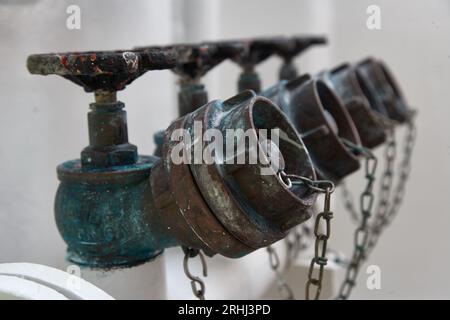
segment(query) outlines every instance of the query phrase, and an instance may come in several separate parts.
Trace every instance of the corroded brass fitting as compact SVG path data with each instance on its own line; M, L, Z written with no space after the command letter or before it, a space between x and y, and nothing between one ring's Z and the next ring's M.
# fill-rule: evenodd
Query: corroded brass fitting
M85 90L96 94L96 102L91 105L91 112L88 117L90 145L82 151L81 158L63 163L57 169L60 182L55 201L55 217L59 231L68 246L68 258L71 262L95 268L127 267L148 261L158 255L166 248L179 245L203 250L210 255L221 254L230 257L239 257L283 238L290 228L308 219L316 196L306 185L287 185L271 165L268 149L275 148L280 150L278 170L315 180L315 173L310 159L300 137L282 112L271 102L248 91L228 100L211 102L175 121L166 131L163 139L162 158L138 155L137 148L128 142L126 116L122 102L116 100L116 92L147 71L158 69L174 69L178 58L171 50L151 49L153 50L95 52L35 55L29 57L28 66L30 72L36 74L57 74L82 86ZM240 128L255 139L260 137L259 129L279 129L281 140L278 145L273 144L275 136L257 142L258 149L264 150L260 155L264 162L229 163L214 153L213 163L174 164L170 154L176 144L170 138L173 130L183 128L194 135L195 121L202 123L204 128L226 133L228 129ZM250 154L251 147L245 144L243 149L231 150L231 158ZM202 151L206 142L201 142Z
M210 254L218 253L230 257L239 257L279 240L285 236L289 229L311 217L310 209L316 198L305 186L297 185L289 189L274 171L266 175L261 175L261 168L267 167L266 162L251 164L229 164L220 156L216 154L212 164L200 164L190 163L174 164L171 157L177 145L170 139L176 130L185 129L191 136L189 141L199 141L194 135L196 122L202 124L201 135L208 129L216 129L225 136L228 129L248 130L254 139L258 138L258 129L278 129L285 134L278 147L282 154L285 171L314 179L315 174L307 152L295 130L279 109L267 99L256 96L252 91L246 91L226 101L213 101L194 112L173 122L166 131L161 161L152 169L151 184L157 208L162 211L161 217L163 224L168 227L168 232L188 246L201 249ZM201 141L200 148L204 150L209 142ZM183 150L188 154L190 144L186 143ZM239 151L235 151L229 159L234 159ZM249 150L246 146L244 153L248 156Z
M360 165L358 157L344 144L343 139L347 140L356 145L360 145L360 139L354 124L345 108L337 97L323 81L311 78L308 74L291 81L283 81L261 93L276 103L283 110L300 134L310 154L319 178L332 180L337 183L345 177L359 169Z
M408 106L402 93L395 79L384 63L379 60L372 58L368 58L356 64L356 71L361 79L365 84L367 88L366 94L371 100L373 107L382 114L390 119L399 123L403 123L408 121L414 113Z
M171 68L176 64L172 53L157 50L144 53L129 51L104 51L32 55L28 58L27 65L30 73L43 75L54 74L59 75L81 85L87 92L95 92L95 102L90 105L91 111L88 115L89 137L90 144L81 153L81 159L68 161L58 166L57 171L60 182L55 200L55 218L60 234L68 245L67 254L68 260L74 263L95 268L108 268L130 266L145 262L160 254L166 246L176 245L176 240L167 235L159 222L158 214L149 215L153 207L149 179L151 169L157 158L149 156L138 156L137 147L128 142L126 114L123 103L116 100L116 91L124 89L127 85L147 71Z
M385 142L387 137L386 132L387 126L380 113L374 110L365 93L369 90L365 85L365 82L361 80L353 67L349 64L343 64L331 70L322 72L318 77L324 81L334 91L348 111L358 131L363 146L370 148L374 148Z

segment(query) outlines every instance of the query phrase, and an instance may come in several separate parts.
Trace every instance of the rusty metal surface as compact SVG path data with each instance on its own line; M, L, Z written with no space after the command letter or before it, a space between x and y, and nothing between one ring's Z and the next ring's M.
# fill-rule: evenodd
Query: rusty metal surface
M256 39L250 39L232 40L222 41L219 43L223 43L237 45L235 44L243 45L245 49L235 56L231 58L237 64L243 69L238 81L238 92L241 92L245 90L252 90L256 92L261 91L261 81L259 76L255 70L255 66L261 63L270 57L275 54L273 43L270 38L258 38Z
M144 54L132 50L126 51L100 51L36 54L28 56L27 66L30 73L44 75L55 74L66 78L81 86L88 92L100 90L103 91L112 92L124 89L127 85L147 71L152 70L158 70L172 68L175 64L175 58L172 53L155 49L155 50L148 51Z
M88 115L89 135L90 144L81 152L81 160L84 167L89 168L105 167L134 164L138 158L137 147L128 142L126 113L124 109L124 104L116 100L116 91L124 89L127 85L147 71L173 68L176 64L176 56L172 51L155 48L144 52L131 50L125 51L96 51L40 54L30 55L27 61L28 70L33 74L47 75L52 74L61 76L81 86L88 92L94 91L96 102L90 105L91 111Z
M80 160L68 161L58 167L58 176L61 182L55 202L55 211L58 227L68 246L69 259L78 264L104 268L135 265L149 260L168 247L177 245L204 250L208 255L221 254L228 257L240 257L282 239L292 227L309 219L317 195L304 184L287 185L276 173L261 175L262 163L227 164L215 154L214 164L176 164L170 159L177 143L169 139L176 129L187 129L194 142L194 122L203 123L203 130L216 129L226 136L227 129L249 129L253 137L258 140L257 130L279 128L284 135L279 144L283 172L315 180L317 171L319 178L337 182L358 169L360 165L357 156L342 143L343 138L356 145L361 144L356 128L341 100L361 127L372 130L369 106L373 101L365 99L370 91L383 91L375 96L375 109L394 118L404 100L390 73L382 66L363 63L359 74L342 73L339 68L332 71L325 77L340 96L340 101L323 81L304 77L282 82L264 93L279 105L284 113L269 100L247 90L228 100L207 103L206 88L198 81L211 69L226 59L232 59L244 69L239 85L260 91L260 80L253 67L275 54L283 58L286 66L297 55L313 44L325 43L323 38L305 37L274 37L257 39L139 48L127 51L106 51L32 55L27 62L31 74L58 74L82 86L88 92L94 91L96 100L88 116L90 145L82 151ZM180 115L158 139L162 144L161 158L139 156L136 147L128 142L125 105L117 100L115 93L149 70L169 69L180 76ZM365 144L378 145L382 139L372 131L364 137ZM370 84L367 90L357 88L354 77L358 76ZM284 75L292 78L294 69L291 64ZM208 141L201 141L202 151L208 145ZM259 143L262 149L270 147Z
M54 74L59 75L83 86L85 90L95 92L95 103L90 104L91 110L88 115L89 145L81 153L81 160L66 161L57 168L60 183L55 200L55 217L59 231L68 246L67 252L69 260L80 265L105 269L121 267L130 267L150 260L161 253L165 247L177 245L177 240L166 233L166 229L160 223L159 213L154 207L149 178L151 169L158 158L137 155L137 147L128 142L126 114L123 103L116 100L116 90L122 90L130 83L148 70L164 69L174 66L175 60L171 53L154 50L145 54L131 51L109 51L51 54L31 55L27 62L30 73L43 75Z
M156 206L164 212L162 216L177 234L188 232L188 236L182 237L187 241L186 245L231 257L238 257L283 238L289 228L309 218L311 208L316 196L303 186L297 186L291 190L286 187L276 174L264 176L260 174L261 164L249 164L235 165L225 164L218 158L214 164L173 164L170 158L174 145L168 140L174 129L183 127L192 131L193 121L202 121L205 130L209 128L217 128L223 132L227 129L269 128L280 127L299 146L304 145L287 120L269 100L256 96L250 92L245 92L224 102L212 102L192 113L175 121L166 132L162 161L155 167L151 177L152 185L154 189ZM306 176L315 177L309 157L304 147L294 148L285 143L280 143L280 148L286 162L286 170ZM196 240L203 243L194 243L193 232L199 235ZM190 231L185 227L188 223Z
M331 180L336 183L360 168L359 158L345 146L341 139L345 139L357 145L361 142L355 126L349 114L336 96L323 81L309 78L311 77L306 75L289 82L283 81L262 93L276 103L286 114L300 134L311 156L315 168L319 178Z
M90 106L91 111L88 113L89 145L81 151L81 160L84 168L107 167L132 164L136 162L138 156L137 151L137 147L128 142L128 134L126 114L123 102L112 102L108 103L91 103Z
M318 77L326 82L338 96L349 113L358 131L363 146L370 148L374 148L385 142L387 137L386 134L387 126L382 120L379 114L373 110L359 82L354 68L349 64L343 64L329 71L322 72Z
M294 36L290 37L278 36L265 37L246 39L221 41L215 43L230 44L239 44L244 46L244 50L230 59L237 63L243 69L238 82L238 93L247 90L252 90L256 92L261 92L261 80L255 70L256 66L272 56L277 55L283 59L284 63L280 71L280 79L292 79L296 77L297 71L292 62L293 58L299 55L312 45L326 44L326 38L317 36Z
M175 58L175 65L171 68L173 72L179 75L182 81L188 81L197 80L204 76L206 73L226 59L232 58L239 55L245 48L244 44L233 42L202 42L204 43L192 44L177 44L165 46L158 46L138 47L135 49L139 52L151 52L155 50L159 50L167 53Z
M169 232L175 236L187 247L203 249L207 254L211 255L219 253L228 257L240 257L254 250L238 241L229 233L211 211L207 204L204 200L193 177L188 165L174 165L170 159L170 155L173 149L173 143L167 142L163 144L162 158L156 165L151 176L151 186L155 199L155 205L162 212L161 217L163 224L167 227ZM166 131L168 133L180 128L183 128L185 119L181 118L171 124Z
M356 65L356 69L358 74L362 80L366 84L367 90L366 94L376 110L390 119L399 123L404 123L408 121L413 114L409 107L408 107L403 95L396 81L385 64L378 60L373 58L368 58L363 60Z
M298 71L293 62L294 58L303 53L307 49L315 45L323 45L327 43L327 39L325 37L315 36L295 36L286 38L281 37L275 40L275 53L283 59L283 63L280 69L279 76L280 80L294 80L298 75Z
M294 58L303 52L310 47L316 45L323 45L328 43L326 37L320 36L302 36L298 36L284 37L280 37L274 40L276 48L276 54L286 60L290 60Z
M291 37L277 36L271 37L264 37L248 39L222 41L215 43L238 44L245 46L245 50L242 51L233 58L232 59L244 69L255 66L275 54L286 60L291 60L296 56L300 54L308 48L314 45L325 44L326 42L326 37L310 36L293 36Z
M194 111L198 108L204 105L208 102L208 95L204 85L200 83L195 83L184 82L180 84L180 90L178 93L178 116L183 116L189 113Z
M136 48L137 51L145 53L160 50L174 57L176 62L171 70L180 77L179 81L180 89L178 96L178 101L179 117L191 112L208 102L208 96L203 84L200 83L200 79L208 72L226 59L233 58L240 54L246 48L243 44L231 42L229 43L221 43L206 42L197 44L178 44L167 46L158 46L140 47Z

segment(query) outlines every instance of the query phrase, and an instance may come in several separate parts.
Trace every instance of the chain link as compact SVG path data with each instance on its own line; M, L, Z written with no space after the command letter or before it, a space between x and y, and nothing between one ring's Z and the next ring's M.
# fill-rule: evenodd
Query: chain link
M308 278L305 289L305 294L306 300L310 300L311 296L315 301L319 299L322 287L324 268L327 263L326 253L328 240L331 234L331 226L330 221L333 217L333 213L330 209L331 189L325 189L325 195L324 208L322 212L317 215L314 228L315 241L314 248L314 256L311 261L308 274ZM323 220L325 224L325 232L319 231L324 229L320 226ZM318 265L318 274L314 276L315 265ZM311 287L315 287L315 294L311 295Z
M340 288L338 299L348 299L354 286L356 285L356 279L362 262L365 256L365 250L367 245L369 234L369 220L371 216L374 200L373 187L375 179L375 175L377 166L377 159L370 150L360 146L357 146L357 152L365 157L365 170L366 186L360 196L360 204L361 218L358 226L354 234L354 245L352 257L346 271L345 278ZM353 144L348 147L354 148Z
M295 300L294 295L292 290L285 280L280 270L280 260L278 255L276 251L272 246L267 246L266 249L269 255L269 261L271 269L273 270L276 275L277 281L277 287L280 294L283 300Z
M394 177L394 167L396 156L396 146L395 135L393 129L387 131L387 144L384 152L385 166L383 173L380 179L380 183L379 198L377 204L377 209L371 224L369 238L366 250L366 255L363 260L366 260L375 246L380 235L385 225L389 207Z
M345 209L349 212L351 219L355 224L359 223L359 217L357 211L354 206L354 200L352 195L344 181L342 181L339 188L341 192L341 194L344 204Z
M398 212L403 200L405 193L405 189L411 170L411 160L416 138L417 133L416 128L412 121L408 123L408 130L405 142L404 151L404 156L400 164L400 170L399 181L395 189L393 202L392 206L389 211L387 222L387 225L389 225Z
M331 195L335 189L333 182L326 180L317 180L315 181L308 178L296 175L284 175L293 184L301 183L306 185L313 191L324 194L324 208L321 213L317 214L314 225L314 235L315 239L314 248L314 256L311 261L308 273L308 279L305 286L305 296L306 300L313 299L317 301L320 297L322 287L324 268L327 264L328 260L326 255L327 251L327 246L331 233L331 220L333 217L333 213L330 208L331 204ZM317 265L317 275L314 271ZM295 181L291 181L292 178Z
M392 203L389 207L389 200L386 204L383 200L380 200L380 205L379 210L381 209L380 217L374 223L371 229L371 234L368 245L367 257L376 245L380 236L385 229L394 219L398 212L404 197L406 184L408 180L411 169L411 160L416 137L416 129L413 121L409 122L404 144L403 156L399 166L399 172L398 181L393 193ZM388 179L390 185L390 189L392 189L392 178ZM386 158L388 162L389 152L386 152ZM387 167L391 166L391 170L393 170L393 164L388 164ZM384 188L382 183L381 189Z
M204 277L207 277L207 266L205 258L201 251L199 250L187 247L182 247L184 254L183 267L185 274L191 281L191 285L193 294L200 300L205 300L205 285L202 279L196 276L193 276L189 270L189 266L188 264L189 260L197 256L199 257L201 262L202 268L202 273Z

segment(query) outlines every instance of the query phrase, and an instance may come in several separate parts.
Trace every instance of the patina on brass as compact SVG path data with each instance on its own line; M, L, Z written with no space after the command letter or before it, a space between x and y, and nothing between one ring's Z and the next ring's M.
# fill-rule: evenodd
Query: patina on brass
M159 50L169 53L174 56L176 62L171 70L179 76L179 80L180 90L178 96L179 117L191 112L208 102L208 97L204 86L200 81L203 76L212 69L226 59L234 57L238 55L245 49L243 44L236 43L206 42L198 44L178 44L166 46L159 46L139 47L135 50L142 52L151 52L154 50Z
M325 37L315 36L294 36L290 37L282 37L274 38L273 41L275 49L276 54L283 59L283 63L280 69L279 76L280 80L293 80L299 76L298 71L293 62L294 59L301 54L307 49L315 45L322 45L327 43L327 39Z
M310 75L304 75L292 81L283 81L261 93L273 101L283 110L300 134L311 156L315 168L320 179L327 179L337 183L345 177L359 169L360 165L358 157L343 143L343 139L360 146L360 139L354 124L345 108L336 96L322 80L311 79Z
M90 104L91 110L88 115L89 139L90 144L81 153L81 159L68 161L58 166L57 171L60 182L55 201L55 217L58 229L68 246L67 257L71 262L92 267L107 268L135 265L149 260L161 253L164 247L177 244L175 240L166 234L158 222L158 215L149 215L152 205L149 177L151 169L157 158L149 156L138 156L137 147L128 142L126 114L123 103L116 100L116 91L124 89L127 85L147 71L171 68L175 65L174 56L169 52L154 50L145 54L131 51L109 51L66 53L31 55L28 59L27 64L30 73L43 75L54 74L59 75L83 87L86 91L95 93L95 103Z
M267 99L257 96L250 91L246 91L224 102L217 101L211 102L194 112L174 121L166 131L162 157L153 170L151 178L156 206L164 213L160 216L170 232L180 238L190 247L202 249L208 254L217 253L230 257L238 257L282 239L291 227L304 221L310 217L310 209L316 197L305 185L298 185L289 189L274 171L272 175L261 175L262 163L252 164L230 164L219 158L212 164L174 164L170 158L175 144L169 140L173 132L181 128L188 129L192 135L195 120L203 124L203 130L214 128L219 130L225 135L226 129L250 129L256 139L257 129L266 129L279 128L289 139L281 139L279 147L284 159L286 173L291 172L314 179L315 175L308 154L295 130L279 109ZM202 140L202 146L206 148L207 142ZM193 142L199 139L192 137Z
M388 118L399 123L404 123L408 121L414 113L411 110L408 106L402 93L395 79L384 63L374 58L367 58L360 62L356 66L356 71L361 79L365 84L367 88L367 92L365 92L371 103L373 108Z
M370 103L365 94L368 90L365 86L365 81L358 81L358 76L353 67L349 64L343 64L331 70L322 72L318 77L326 82L339 98L349 113L357 129L363 145L368 148L374 148L380 145L386 141L386 134L387 126L386 122L382 119L381 115L372 108Z
M128 142L126 119L123 103L116 100L116 93L148 70L177 69L180 57L172 50L155 48L134 51L115 51L33 55L28 58L28 70L34 74L57 74L80 85L88 92L95 92L95 101L88 116L90 145L82 151L81 159L64 162L57 169L60 182L55 201L55 217L59 231L68 246L68 258L71 262L95 268L127 267L148 261L161 253L165 248L179 245L203 250L210 255L221 254L230 257L239 257L283 238L291 227L309 218L316 194L304 185L287 186L276 173L262 176L259 170L269 162L253 164L227 164L217 158L214 164L174 164L169 156L175 142L169 139L175 128L191 129L193 121L201 121L206 129L214 128L223 132L227 129L250 129L251 135L257 137L259 128L279 128L288 139L279 141L283 168L286 172L315 179L315 173L309 156L299 136L288 120L272 102L249 91L223 102L215 101L177 120L167 129L163 139L163 158L138 155L136 147ZM259 146L264 150L273 143ZM250 152L248 144L243 152Z
M214 43L206 42L199 44L178 44L166 46L157 46L139 47L135 50L145 53L150 53L155 50L160 50L174 57L175 63L171 69L176 74L179 76L179 83L180 89L178 93L178 115L183 116L195 110L208 102L208 95L204 85L201 82L201 78L212 69L226 59L234 57L245 49L243 45L238 43ZM153 155L161 156L161 149L163 141L164 131L159 131L154 134L154 140L156 147Z
M256 66L276 54L283 59L283 64L280 70L280 79L294 79L297 75L297 71L292 62L294 58L311 46L326 43L326 38L322 37L308 36L296 36L290 37L274 36L272 37L265 37L248 39L221 41L216 43L232 45L242 45L246 48L230 58L241 67L242 71L239 77L238 84L238 93L247 90L252 90L257 93L261 91L261 81L259 76L255 69Z

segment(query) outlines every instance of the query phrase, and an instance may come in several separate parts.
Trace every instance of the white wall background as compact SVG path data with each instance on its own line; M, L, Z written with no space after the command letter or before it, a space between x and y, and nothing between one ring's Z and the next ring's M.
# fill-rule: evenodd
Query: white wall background
M0 262L27 261L62 267L65 248L53 221L53 199L57 184L55 168L60 162L77 157L87 141L86 111L93 98L71 83L55 76L41 77L28 75L25 65L26 57L32 53L59 51L128 48L138 45L277 34L315 33L329 35L330 44L325 48L310 49L297 63L304 72L315 72L344 61L354 61L371 54L383 58L395 72L410 102L419 109L418 124L419 135L413 161L413 170L404 205L396 221L383 237L369 262L379 265L382 271L382 289L370 291L364 287L365 275L360 276L361 285L355 291L354 298L450 298L450 278L447 273L450 266L450 201L448 195L450 188L450 131L448 123L450 116L448 85L450 81L450 2L443 0L338 1L328 0L277 1L263 0L206 0L98 1L80 0L64 1L48 0L8 1L0 0L0 95L2 103L0 125ZM169 72L149 73L136 81L118 97L127 104L130 139L144 155L153 151L152 133L168 124L176 114L175 79ZM209 259L210 273L207 282L208 298L257 298L268 288L271 273L268 267L266 253L262 250L240 260L219 258ZM210 91L210 98L226 98L234 94L238 68L229 62L225 62L204 79ZM166 257L168 296L172 298L191 298L189 283L182 274L179 250L168 250ZM338 201L334 200L336 214L334 220L333 247L348 253L352 237L352 224ZM160 281L163 264L162 258L158 263L145 265L145 281L152 290L145 297L164 297L164 284ZM79 4L82 11L82 30L69 30L65 28L66 8L69 4ZM372 3L381 7L382 28L379 32L366 29L366 9ZM276 82L279 60L272 58L258 68L266 86ZM361 187L361 176L357 174L350 179L350 186L356 190ZM123 296L145 296L130 286ZM130 275L136 283L141 275Z

